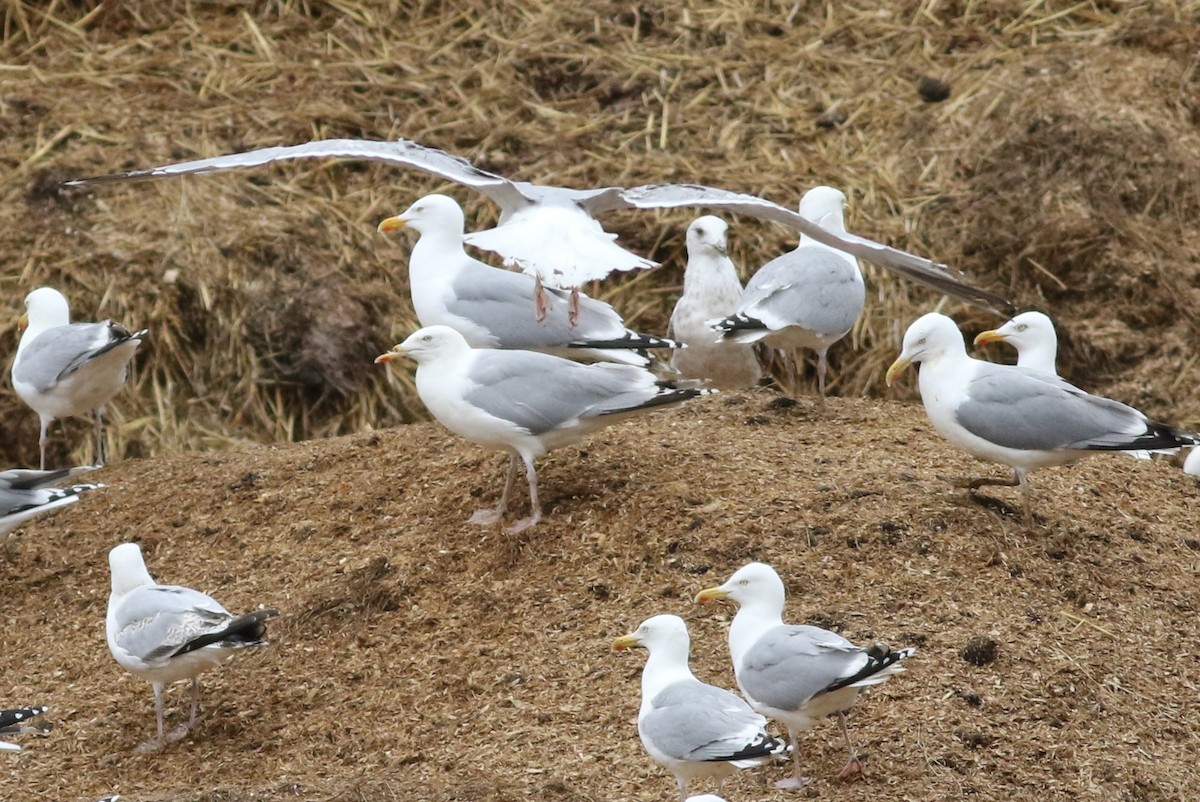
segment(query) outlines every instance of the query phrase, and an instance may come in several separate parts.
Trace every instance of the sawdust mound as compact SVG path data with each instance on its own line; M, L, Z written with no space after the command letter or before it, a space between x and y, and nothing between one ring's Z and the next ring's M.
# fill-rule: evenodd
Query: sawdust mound
M802 738L813 798L1010 801L1014 798L1160 800L1185 798L1198 779L1191 723L1200 715L1200 695L1187 644L1197 641L1195 578L1200 487L1169 465L1109 455L1034 476L1037 523L1026 533L1007 489L972 500L946 479L989 469L944 446L913 404L833 398L828 414L762 392L724 395L617 427L540 461L546 522L515 536L463 523L474 507L496 503L503 460L460 443L435 424L230 453L130 460L98 473L108 488L8 540L0 571L5 590L6 699L50 704L55 730L0 766L0 777L27 798L88 802L114 790L136 802L299 800L661 800L675 794L673 780L644 755L635 727L642 654L612 654L611 641L654 613L675 612L689 619L697 676L732 687L725 640L730 609L694 605L692 597L750 560L768 560L787 578L789 620L829 627L859 642L918 646L907 672L858 700L850 730L867 759L867 781L841 785L832 778L845 759L837 727L828 722ZM158 579L201 588L238 612L267 604L284 612L268 626L272 645L205 675L202 718L190 735L158 755L132 754L154 727L152 690L116 667L103 644L108 548L125 538L139 540ZM738 775L725 788L730 799L789 799L767 785L790 770L783 766ZM185 683L168 692L169 722L188 714Z

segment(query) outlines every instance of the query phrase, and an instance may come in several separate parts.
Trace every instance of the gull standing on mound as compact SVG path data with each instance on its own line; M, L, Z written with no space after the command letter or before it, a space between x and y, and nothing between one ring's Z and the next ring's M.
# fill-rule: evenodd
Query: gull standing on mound
M864 307L865 285L856 257L828 246L804 233L796 249L767 262L748 282L740 304L731 316L710 321L711 327L720 333L722 341L750 344L761 341L785 351L789 380L788 393L797 396L797 378L800 348L816 350L818 386L821 406L825 406L825 382L828 348L850 331ZM800 201L799 214L824 229L845 236L843 210L845 195L837 189L822 186L809 190Z
M0 472L0 535L6 534L28 520L76 502L83 492L104 487L97 483L78 484L65 487L47 487L47 485L82 472L94 470L94 465L75 468L47 471L12 469Z
M642 675L642 700L637 722L639 735L646 750L653 760L675 774L681 802L687 800L688 781L701 777L718 777L721 783L737 769L761 765L786 752L788 745L766 732L766 719L752 710L741 698L728 691L696 680L689 667L690 639L684 619L674 615L658 615L646 620L633 633L615 639L613 649L619 651L640 646L650 652Z
M120 325L107 320L99 323L70 323L69 303L61 293L51 287L41 287L25 298L26 314L22 319L23 330L11 371L14 390L40 417L40 467L44 469L49 425L57 418L93 413L95 438L94 464L103 464L103 440L102 419L105 404L121 390L127 380L129 364L147 329L131 333Z
M916 652L914 647L893 651L883 642L864 649L835 633L815 626L783 624L782 616L786 593L782 580L769 565L753 562L738 570L721 586L703 590L694 598L698 603L727 599L739 604L729 630L729 648L739 688L757 711L786 725L793 752L793 776L775 784L781 788L801 788L810 781L800 773L797 732L812 728L822 718L836 714L850 758L837 777L845 779L864 770L848 735L846 716L862 689L882 683L906 669L899 663Z
M413 305L421 326L447 325L460 332L472 347L544 351L567 357L585 356L643 366L650 363L643 349L680 347L671 340L644 335L626 328L617 312L608 304L580 294L577 324L569 325L566 293L560 290L546 290L544 319L540 324L532 313L534 280L526 275L488 265L466 254L463 243L464 215L458 203L445 195L435 194L418 199L403 214L383 220L377 228L384 233L411 227L420 235L409 258L409 283Z
M33 706L8 709L0 709L0 735L7 735L31 733L45 733L50 727L43 728L28 726L25 722L34 717L47 712L49 708L45 706ZM0 740L0 751L15 752L21 752L21 747L16 744Z
M973 341L976 346L999 342L1005 342L1017 349L1017 366L1056 375L1057 335L1051 319L1041 312L1031 311L1016 316L998 328L979 333Z
M241 648L267 646L265 621L279 614L277 610L270 609L234 616L211 597L190 588L157 584L147 571L140 547L134 543L124 543L113 548L109 554L112 582L106 624L108 646L117 663L138 677L151 683L154 691L157 723L157 737L141 745L139 751L156 749L185 735L196 720L199 707L199 674L224 662ZM164 735L163 692L165 685L191 678L191 709L188 724Z
M533 351L474 349L458 331L444 325L421 328L392 350L376 358L378 364L404 355L417 362L415 381L418 394L430 413L450 431L481 446L511 452L510 464L500 502L494 510L478 510L468 522L487 526L503 518L520 460L524 462L530 492L531 514L508 529L515 533L542 520L534 459L550 450L573 443L591 433L626 418L715 391L678 387L639 367L607 363L585 364Z
M745 214L785 225L826 244L858 256L915 281L1000 314L1007 314L1012 304L995 294L965 284L946 266L867 239L827 229L782 206L757 197L699 185L656 184L632 188L612 187L577 189L517 182L479 168L465 159L409 140L380 141L333 139L293 146L273 147L126 172L67 181L66 185L155 178L260 166L279 161L309 158L343 158L381 161L427 172L483 193L500 207L499 223L494 228L470 234L464 240L470 245L499 254L509 266L516 265L536 279L536 284L572 290L570 306L573 321L578 309L578 286L614 272L655 267L657 263L631 253L615 243L616 236L604 231L594 216L616 210L702 207ZM538 318L545 309L545 293L537 291Z
M989 485L1020 486L1026 523L1033 522L1027 474L1034 469L1066 464L1101 451L1134 452L1143 450L1173 453L1181 447L1198 443L1197 436L1148 419L1143 413L1117 401L1089 394L1051 373L975 359L967 354L962 336L953 320L939 313L928 313L911 324L904 337L902 352L886 373L888 386L911 364L920 364L918 385L929 421L946 439L980 459L1007 465L1015 471L1012 479L976 478L959 483L972 490Z
M686 234L688 260L684 277L683 291L672 313L668 335L680 339L687 347L673 352L669 365L685 378L708 379L711 386L723 389L738 389L756 386L763 375L754 346L718 341L706 321L729 314L738 307L744 290L727 250L727 223L716 216L702 216L691 223Z

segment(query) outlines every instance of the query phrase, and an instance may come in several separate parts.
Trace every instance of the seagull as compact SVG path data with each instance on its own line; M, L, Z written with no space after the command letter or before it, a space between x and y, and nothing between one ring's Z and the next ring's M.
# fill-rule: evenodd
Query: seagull
M670 382L659 381L653 373L639 367L609 363L585 364L533 351L473 349L459 331L440 325L421 328L392 350L376 358L375 363L385 363L404 355L417 362L415 381L418 394L430 413L449 430L477 444L511 453L510 463L500 502L494 510L478 510L468 522L486 526L502 520L520 460L524 462L531 500L531 515L508 528L514 533L540 522L542 515L537 493L535 458L553 449L574 443L591 433L626 418L713 392L707 389L679 387Z
M1017 315L996 329L983 331L974 338L976 346L1004 341L1016 348L1018 355L1016 364L1020 367L1056 375L1057 335L1051 319L1041 312L1031 311Z
M104 487L97 483L78 484L65 487L46 487L50 484L85 471L95 470L95 465L75 468L47 471L16 469L0 471L0 535L6 534L28 520L76 502L83 492Z
M112 588L108 603L106 630L109 649L118 664L138 677L151 683L154 691L157 723L157 738L140 745L139 751L153 750L184 736L196 720L199 707L199 674L222 663L243 647L267 646L265 621L279 614L277 610L270 609L234 616L211 597L190 588L157 584L147 571L140 547L134 543L122 543L109 552ZM188 724L164 736L163 690L166 685L191 678L192 703Z
M1200 477L1200 448L1192 447L1189 452L1183 463L1182 470L1187 474L1193 476Z
M611 272L655 267L657 263L626 251L615 243L615 236L604 231L594 216L621 209L656 209L700 206L774 221L943 292L1001 314L1008 314L1013 305L999 296L961 281L949 267L860 237L829 230L784 207L758 197L700 185L660 184L629 188L613 187L576 189L514 181L479 168L463 158L404 139L389 141L332 139L291 146L277 146L108 175L74 179L65 185L156 178L261 166L274 162L310 158L372 159L426 172L485 194L501 208L498 226L466 236L467 244L499 254L509 266L516 265L535 278L536 284L571 290L578 301L577 288L585 282L607 276Z
M864 649L835 633L815 626L784 624L782 618L786 590L774 568L762 563L750 563L733 574L723 585L703 590L694 598L697 603L728 599L739 605L729 630L729 647L737 682L743 693L757 712L782 722L788 730L793 756L793 776L775 784L781 788L799 788L810 782L800 772L797 732L811 728L822 718L836 714L850 757L838 776L842 780L864 770L848 735L846 714L864 688L877 685L906 670L899 662L915 653L915 647L893 651L883 642Z
M641 646L650 652L642 675L642 701L638 716L638 733L650 757L675 775L681 802L686 802L689 781L699 777L717 777L722 782L737 769L761 765L786 752L788 745L766 732L767 721L734 693L696 680L688 665L690 641L685 621L676 615L658 615L646 620L632 633L615 639L612 648L618 651Z
M54 419L92 413L94 418L96 465L103 463L102 418L105 404L121 390L128 376L128 366L140 342L147 334L146 328L132 333L120 325L107 320L99 323L71 323L68 302L60 292L50 287L42 287L28 294L25 300L27 313L22 319L23 330L11 371L14 389L20 398L38 413L40 420L40 467L44 469L49 426Z
M8 709L0 709L0 735L8 735L30 733L44 733L49 730L49 726L43 727L28 726L25 722L34 717L47 712L49 708L45 706L31 706ZM4 751L17 753L21 751L21 746L4 741L0 741L0 751Z
M447 325L459 331L473 348L536 350L568 357L585 356L643 366L650 364L644 349L681 347L675 341L640 334L627 328L612 306L580 293L578 318L574 327L568 322L567 293L552 289L546 290L545 316L541 324L529 313L534 280L526 275L488 265L466 254L463 244L464 216L460 205L447 195L431 194L417 200L402 214L383 220L377 228L385 233L409 227L420 234L409 259L409 283L414 309L422 326Z
M673 310L667 335L682 340L688 348L673 351L670 366L684 378L707 379L710 386L722 389L738 389L756 386L763 374L753 345L745 345L729 342L717 342L707 320L726 315L737 309L744 290L727 250L727 224L719 217L708 215L698 218L689 225L686 236L688 260L685 272L683 292Z
M1142 450L1173 453L1181 447L1198 443L1197 436L1148 419L1142 412L1116 401L1087 393L1055 375L1018 366L1002 365L972 358L967 354L963 339L953 320L939 313L927 313L910 325L904 336L902 351L885 376L888 386L911 364L920 363L919 386L925 409L932 424L947 440L981 459L1009 466L1015 471L1012 479L976 478L959 483L972 490L989 485L1020 486L1027 525L1032 519L1027 473L1035 469L1066 464L1101 451L1133 452Z
M816 350L818 386L822 409L825 403L825 382L828 348L848 333L861 313L865 299L865 285L856 257L831 247L803 233L796 249L773 259L756 272L748 283L740 304L731 316L710 321L710 326L721 334L721 340L747 344L762 341L787 352L789 391L794 397L797 393L797 376L800 348ZM844 194L837 189L821 186L807 191L799 203L799 214L826 230L846 237L843 219Z

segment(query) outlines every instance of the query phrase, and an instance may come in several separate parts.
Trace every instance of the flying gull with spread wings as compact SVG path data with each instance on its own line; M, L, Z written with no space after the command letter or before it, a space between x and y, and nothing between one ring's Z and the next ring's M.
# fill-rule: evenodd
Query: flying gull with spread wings
M698 207L747 215L785 225L820 242L849 253L952 296L1003 315L1011 314L1012 304L996 294L969 285L950 267L855 235L828 230L785 207L758 197L701 185L655 184L631 188L613 187L577 189L515 181L480 168L461 157L404 139L385 141L332 139L291 146L278 146L65 182L69 185L166 177L254 167L281 161L309 158L365 159L390 163L427 172L483 193L501 207L497 226L466 236L467 244L499 254L507 266L515 265L535 277L540 285L573 290L588 281L605 277L611 272L654 267L656 263L625 250L598 223L595 216L616 210Z

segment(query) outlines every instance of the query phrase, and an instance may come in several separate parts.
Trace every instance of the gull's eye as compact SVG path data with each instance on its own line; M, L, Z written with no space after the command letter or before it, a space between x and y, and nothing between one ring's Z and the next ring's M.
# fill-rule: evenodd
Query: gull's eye
M926 344L926 337L922 337L917 341L917 345L922 345Z
M741 579L738 584L741 586L746 586L750 583L748 579Z
M1028 326L1029 325L1022 323L1024 324L1019 324L1016 328L1017 331L1020 332L1027 330Z
M430 342L433 340L433 336L429 334L426 335L421 339L426 342Z

